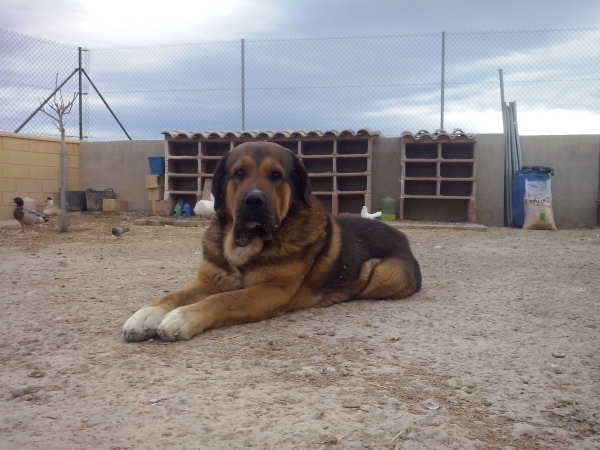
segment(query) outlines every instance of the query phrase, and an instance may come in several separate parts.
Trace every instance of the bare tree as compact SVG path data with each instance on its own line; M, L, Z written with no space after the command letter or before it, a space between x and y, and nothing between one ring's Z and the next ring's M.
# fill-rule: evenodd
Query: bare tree
M78 94L76 91L69 101L65 102L62 93L62 89L59 89L47 104L52 112L48 112L45 107L40 110L52 119L56 124L59 130L61 137L60 162L60 205L59 228L61 232L68 232L68 226L66 216L67 209L66 200L67 179L66 174L67 157L66 152L66 140L64 124L64 117L70 113ZM55 86L58 87L58 73Z

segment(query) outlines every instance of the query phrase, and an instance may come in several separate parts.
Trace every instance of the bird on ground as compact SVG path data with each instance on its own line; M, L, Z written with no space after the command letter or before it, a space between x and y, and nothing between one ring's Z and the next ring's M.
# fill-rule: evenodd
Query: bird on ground
M60 213L60 209L58 205L55 205L51 197L47 197L46 201L47 205L43 210L43 214L47 216L58 216Z
M126 232L130 232L128 228L115 227L113 228L112 229L112 235L118 238L119 240Z
M379 217L383 214L382 213L381 211L373 213L369 213L368 210L367 206L363 206L361 212L361 217L369 219L374 219Z
M16 196L10 204L16 204L17 206L14 211L13 215L16 220L21 224L21 229L20 233L24 233L27 226L32 226L42 224L49 221L49 218L44 215L32 210L22 208L24 207L24 202L22 198Z
M211 194L210 200L201 200L197 202L193 210L196 215L201 217L208 218L215 214L214 203L214 196Z

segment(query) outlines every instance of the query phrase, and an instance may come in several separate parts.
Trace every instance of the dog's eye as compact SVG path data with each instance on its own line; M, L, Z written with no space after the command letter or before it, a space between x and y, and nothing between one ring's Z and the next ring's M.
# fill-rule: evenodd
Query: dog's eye
M240 169L241 170L237 170L234 174L234 177L239 180L243 180L245 177L245 171Z
M271 173L269 177L272 182L276 182L281 181L282 177L282 174L279 172L275 171Z

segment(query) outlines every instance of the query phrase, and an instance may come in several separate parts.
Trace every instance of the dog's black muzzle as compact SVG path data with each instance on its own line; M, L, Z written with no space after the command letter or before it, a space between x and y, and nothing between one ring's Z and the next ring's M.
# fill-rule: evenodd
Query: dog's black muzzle
M265 195L257 189L244 195L241 199L236 212L234 235L236 243L239 247L246 247L255 236L265 241L272 239L272 233L277 227L275 216L272 212Z

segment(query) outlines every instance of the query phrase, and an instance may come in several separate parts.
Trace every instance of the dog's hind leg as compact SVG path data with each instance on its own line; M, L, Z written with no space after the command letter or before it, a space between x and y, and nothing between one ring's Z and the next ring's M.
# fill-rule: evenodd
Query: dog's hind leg
M364 264L361 276L366 275L365 271L371 271L368 283L356 297L356 299L400 299L405 298L417 292L418 288L415 271L409 264L402 260L394 258L382 261L371 260ZM372 262L378 262L375 264L369 264Z

